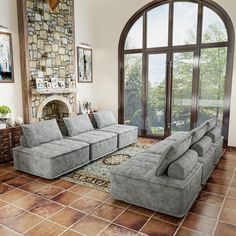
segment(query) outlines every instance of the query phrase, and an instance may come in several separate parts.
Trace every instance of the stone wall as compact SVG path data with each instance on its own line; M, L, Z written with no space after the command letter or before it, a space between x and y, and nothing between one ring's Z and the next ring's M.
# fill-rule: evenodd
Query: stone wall
M56 78L61 81L65 81L66 88L75 88L76 84L75 79L75 72L74 68L75 60L74 44L73 7L73 0L61 0L55 13L50 12L48 5L46 0L26 0L27 6L28 38L29 60L29 67L32 91L36 86L35 82L37 78L42 78L46 81L51 81L51 78ZM51 94L45 95L37 95L32 94L32 114L34 119L37 113L37 109L41 102ZM70 103L75 110L76 98L75 94L62 94L62 96L67 96Z

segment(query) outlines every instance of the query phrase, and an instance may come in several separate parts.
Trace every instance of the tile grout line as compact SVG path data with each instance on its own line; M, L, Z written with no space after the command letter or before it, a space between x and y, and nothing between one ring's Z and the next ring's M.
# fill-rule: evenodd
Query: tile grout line
M234 170L234 173L232 177L229 185L228 190L226 194L222 203L222 204L218 217L217 217L215 226L213 231L212 234L213 236L215 234L217 226L219 222L220 216L223 209L223 207L227 197L230 190L230 187L233 182L235 175L236 167Z

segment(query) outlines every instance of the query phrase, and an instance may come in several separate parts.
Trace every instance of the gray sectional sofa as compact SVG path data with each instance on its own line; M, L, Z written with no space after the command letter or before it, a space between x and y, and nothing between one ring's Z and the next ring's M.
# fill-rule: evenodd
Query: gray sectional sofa
M203 186L206 182L222 154L223 145L221 133L221 129L216 126L216 119L211 119L203 124L199 127L189 132L178 132L171 136L147 149L143 152L138 154L120 165L111 172L111 192L112 198L118 199L132 204L177 217L182 217L188 212Z
M138 128L134 126L117 125L117 123L111 111L93 113L98 126L95 130L87 114L76 116L77 117L64 118L66 128L67 126L68 136L63 137L57 124L56 120L44 121L36 124L22 125L23 135L21 138L21 146L14 148L13 152L14 164L15 169L48 179L56 178L73 170L83 166L106 155L115 151L121 147L127 146L137 141ZM120 127L119 135L116 129L109 131L112 127L119 127Z

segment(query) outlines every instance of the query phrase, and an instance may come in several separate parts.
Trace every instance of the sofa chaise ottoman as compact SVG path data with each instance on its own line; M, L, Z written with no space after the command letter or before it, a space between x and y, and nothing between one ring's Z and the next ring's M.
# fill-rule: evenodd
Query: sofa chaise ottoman
M138 127L134 126L128 125L117 124L116 120L112 112L110 111L101 111L103 112L99 112L93 113L96 124L99 131L107 132L117 134L118 136L117 145L118 149L125 147L136 142L137 142L138 132Z
M88 143L90 147L90 161L93 161L98 159L117 150L117 134L113 133L103 132L104 131L95 130L87 114L82 114L84 115L79 115L75 117L65 118L64 117L64 121L68 131L68 135L67 139L75 141Z
M201 188L202 172L202 164L198 162L198 154L193 150L189 150L192 139L192 135L188 133L181 133L173 136L168 140L164 140L125 162L116 168L111 173L111 197L117 199L124 201L159 212L177 217L183 217L190 208L197 197Z
M72 141L74 140L63 139L61 133L57 124L56 120L52 120L48 121L44 121L36 124L22 125L23 135L21 142L21 146L14 148L13 152L14 164L15 169L29 173L38 176L49 179L53 179L58 177L62 175L88 163L89 161L89 144L82 142Z

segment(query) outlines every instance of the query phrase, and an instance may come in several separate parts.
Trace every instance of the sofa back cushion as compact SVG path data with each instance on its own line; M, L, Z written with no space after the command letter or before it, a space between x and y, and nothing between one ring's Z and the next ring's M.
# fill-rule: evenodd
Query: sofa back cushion
M212 145L212 141L210 137L206 136L203 137L203 138L196 143L191 146L191 149L195 150L198 154L198 155L202 157L205 156L210 149Z
M204 122L203 124L207 124L207 132L208 132L215 128L217 124L217 120L214 116L214 118L212 118Z
M173 178L178 179L184 180L191 172L194 168L198 162L198 154L193 150L189 150L186 152L180 157L169 165L167 173L169 177Z
M215 127L215 128L208 132L206 135L207 136L211 138L213 143L216 143L219 139L221 137L222 129L219 127Z
M78 134L94 130L93 126L87 114L83 114L74 117L64 118L64 121L68 131L68 135L71 137L78 135Z
M61 133L57 123L55 119L53 120L44 121L34 124L21 125L22 128L25 140L24 144L28 147L33 147L37 146L41 144L50 142L63 139L63 137Z
M177 159L182 155L188 150L191 144L191 141L192 137L190 133L186 132L182 133L179 133L171 136L163 141L158 144L160 145L155 145L155 148L151 147L150 150L146 150L149 152L161 155L160 157L160 161L157 166L156 176L157 175L158 176L163 175L166 171L170 163L174 162Z
M117 123L115 118L112 112L110 111L103 111L94 113L93 114L96 121L98 129L99 128L103 128L107 126L113 125Z
M192 138L192 144L196 143L206 134L208 126L207 123L203 123L202 125L196 128L189 132L191 133L193 137Z

